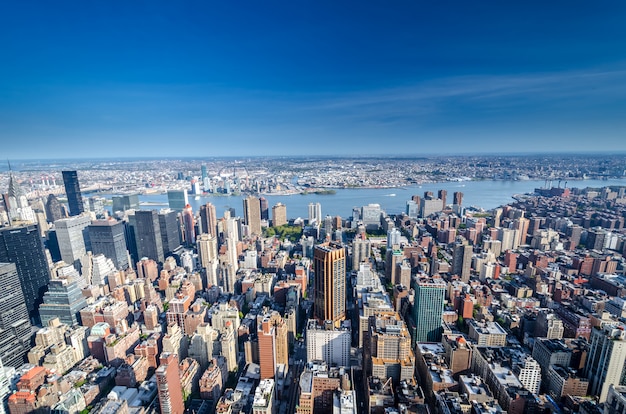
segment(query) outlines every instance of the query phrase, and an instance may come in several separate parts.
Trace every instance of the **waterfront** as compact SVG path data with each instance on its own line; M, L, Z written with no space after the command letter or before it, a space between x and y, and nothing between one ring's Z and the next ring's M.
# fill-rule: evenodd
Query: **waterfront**
M369 188L337 189L335 194L319 195L320 194L264 195L270 208L279 202L287 205L287 214L289 218L308 218L308 204L318 202L322 204L322 214L327 215L347 217L352 216L352 207L359 207L371 203L378 203L387 214L396 214L405 211L406 202L414 194L422 196L425 191L432 191L436 196L439 189L447 190L447 203L452 204L453 193L459 191L464 194L463 207L476 206L488 210L512 202L512 195L530 193L536 188L545 186L545 181L532 180L522 181L486 180L481 181L444 182L393 188ZM196 196L189 195L189 202L194 211L198 211L200 206L209 202L213 203L219 216L228 208L234 208L237 215L242 216L242 196L224 196L220 195ZM568 182L568 187L573 188L597 187L626 185L626 179L612 179L608 180L585 180ZM153 195L140 195L140 200L143 209L160 209L168 206L166 193ZM111 194L104 197L111 198Z

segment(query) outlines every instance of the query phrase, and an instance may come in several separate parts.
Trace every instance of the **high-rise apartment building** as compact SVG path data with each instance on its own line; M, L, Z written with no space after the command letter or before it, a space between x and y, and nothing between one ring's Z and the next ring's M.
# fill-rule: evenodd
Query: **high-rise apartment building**
M438 342L441 340L442 328L442 318L446 287L445 283L440 279L421 280L415 279L413 285L415 295L413 311L413 317L415 333L415 342Z
M447 191L443 189L442 189L438 191L438 198L442 201L442 205L441 210L445 210L446 208L447 195Z
M383 212L380 205L381 204L371 203L365 206L362 206L361 211L361 219L366 230L378 230L381 225L381 216Z
M317 203L309 203L308 208L308 224L311 225L314 223L318 225L321 224L322 216L321 208L321 204L319 202Z
M352 245L352 269L359 269L360 263L364 261L368 261L371 255L371 241L367 239L355 238Z
M467 240L463 239L462 241L457 241L454 246L453 251L452 273L456 275L460 276L462 281L467 283L469 281L471 273L471 269L472 255L473 251L472 246L468 244Z
M345 249L340 243L329 242L315 246L314 255L314 269L315 273L314 282L314 316L320 322L331 321L337 328L346 317L346 264Z
M163 414L184 414L184 403L178 363L178 355L165 352L160 356L160 364L155 372L157 383L157 393L160 406L160 412Z
M62 171L63 178L65 190L67 196L70 216L76 216L84 212L84 205L81 192L78 178L77 171Z
M462 207L463 193L461 192L454 192L453 197L453 210L456 214L461 215L462 213Z
M283 364L286 368L289 364L288 355L287 326L278 312L267 312L258 316L257 324L258 328L257 334L258 340L260 373L261 379L274 378L278 365Z
M379 317L373 316L369 318L369 340L365 350L368 376L370 375L384 381L391 377L396 384L403 380L412 381L415 368L415 358L411 349L411 338L405 324L397 313L383 315Z
M23 292L20 286L21 282L17 270L15 263L7 263L0 257L0 280L2 284L2 293L0 296L0 333L0 358L5 365L15 367L21 366L24 362L24 358L30 348L31 326Z
M0 262L7 263L15 263L22 291L30 319L33 324L37 324L39 320L38 308L50 279L50 274L44 248L36 225L0 228Z
M283 203L278 203L272 207L272 226L276 227L281 226L287 224L287 216L286 207Z
M126 244L124 223L116 220L111 219L107 220L101 220L93 221L88 227L88 233L92 251L94 255L101 254L113 261L117 269L123 270L129 268L129 256Z
M261 235L261 220L260 203L258 198L253 196L249 196L243 200L244 219L245 223L248 227L251 235Z
M589 394L598 396L600 404L606 400L610 385L626 385L626 327L622 325L615 325L609 324L600 329L592 329L590 341L590 350L587 359L585 369L585 377L590 380Z
M208 234L200 234L196 241L200 265L205 270L206 274L207 284L211 286L217 286L218 284L217 271L219 263L218 254L218 246L217 239L215 236Z
M153 210L139 210L135 212L133 225L139 259L145 257L160 262L164 262L164 254L159 220L157 212Z

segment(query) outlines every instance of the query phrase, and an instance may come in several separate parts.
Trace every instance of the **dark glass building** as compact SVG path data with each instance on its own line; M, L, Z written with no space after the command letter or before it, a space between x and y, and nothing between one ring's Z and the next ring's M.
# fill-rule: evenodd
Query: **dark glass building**
M146 257L160 263L164 262L164 253L163 244L159 221L158 213L154 210L139 210L135 212L134 220L131 220L131 225L133 225L139 259Z
M118 269L123 270L129 267L129 261L125 236L124 223L114 220L99 220L93 222L88 226L89 238L91 242L91 248L94 255L98 254L102 254L106 257L112 260Z
M21 282L16 267L15 263L5 263L0 260L0 285L2 289L2 295L0 295L0 358L4 365L19 368L24 362L25 356L30 349L31 325L22 290L20 287Z
M164 210L159 213L158 216L160 230L164 255L166 257L172 254L181 244L180 226L178 220L178 212L171 210Z
M129 194L131 195L112 196L112 210L114 214L117 211L124 211L132 209L139 209L139 201L138 194Z
M80 214L84 212L84 206L81 192L77 175L77 171L62 171L64 185L68 201L70 216L75 216Z
M25 302L32 323L36 325L40 320L38 310L50 279L50 273L42 241L40 237L37 225L31 224L0 229L0 262L7 263L14 263L16 267L22 289Z

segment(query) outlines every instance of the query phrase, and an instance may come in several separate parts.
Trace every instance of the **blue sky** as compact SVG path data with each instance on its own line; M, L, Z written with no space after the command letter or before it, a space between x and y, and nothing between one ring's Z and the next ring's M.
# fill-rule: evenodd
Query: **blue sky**
M626 2L619 0L594 2L576 0L565 2L444 1L259 1L243 2L80 1L4 2L0 7L0 151L5 158L264 155L417 154L560 151L626 151Z

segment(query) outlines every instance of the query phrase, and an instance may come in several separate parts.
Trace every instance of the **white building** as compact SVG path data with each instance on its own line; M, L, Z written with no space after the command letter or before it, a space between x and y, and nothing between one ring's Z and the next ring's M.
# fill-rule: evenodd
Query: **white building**
M323 361L330 365L349 366L350 358L351 331L349 327L345 325L340 328L334 328L332 323L327 323L323 326L319 326L315 320L309 320L306 332L307 356L307 361L314 361L318 360Z
M275 384L273 379L265 379L260 381L259 385L256 387L254 397L252 409L253 414L276 414L275 395Z

